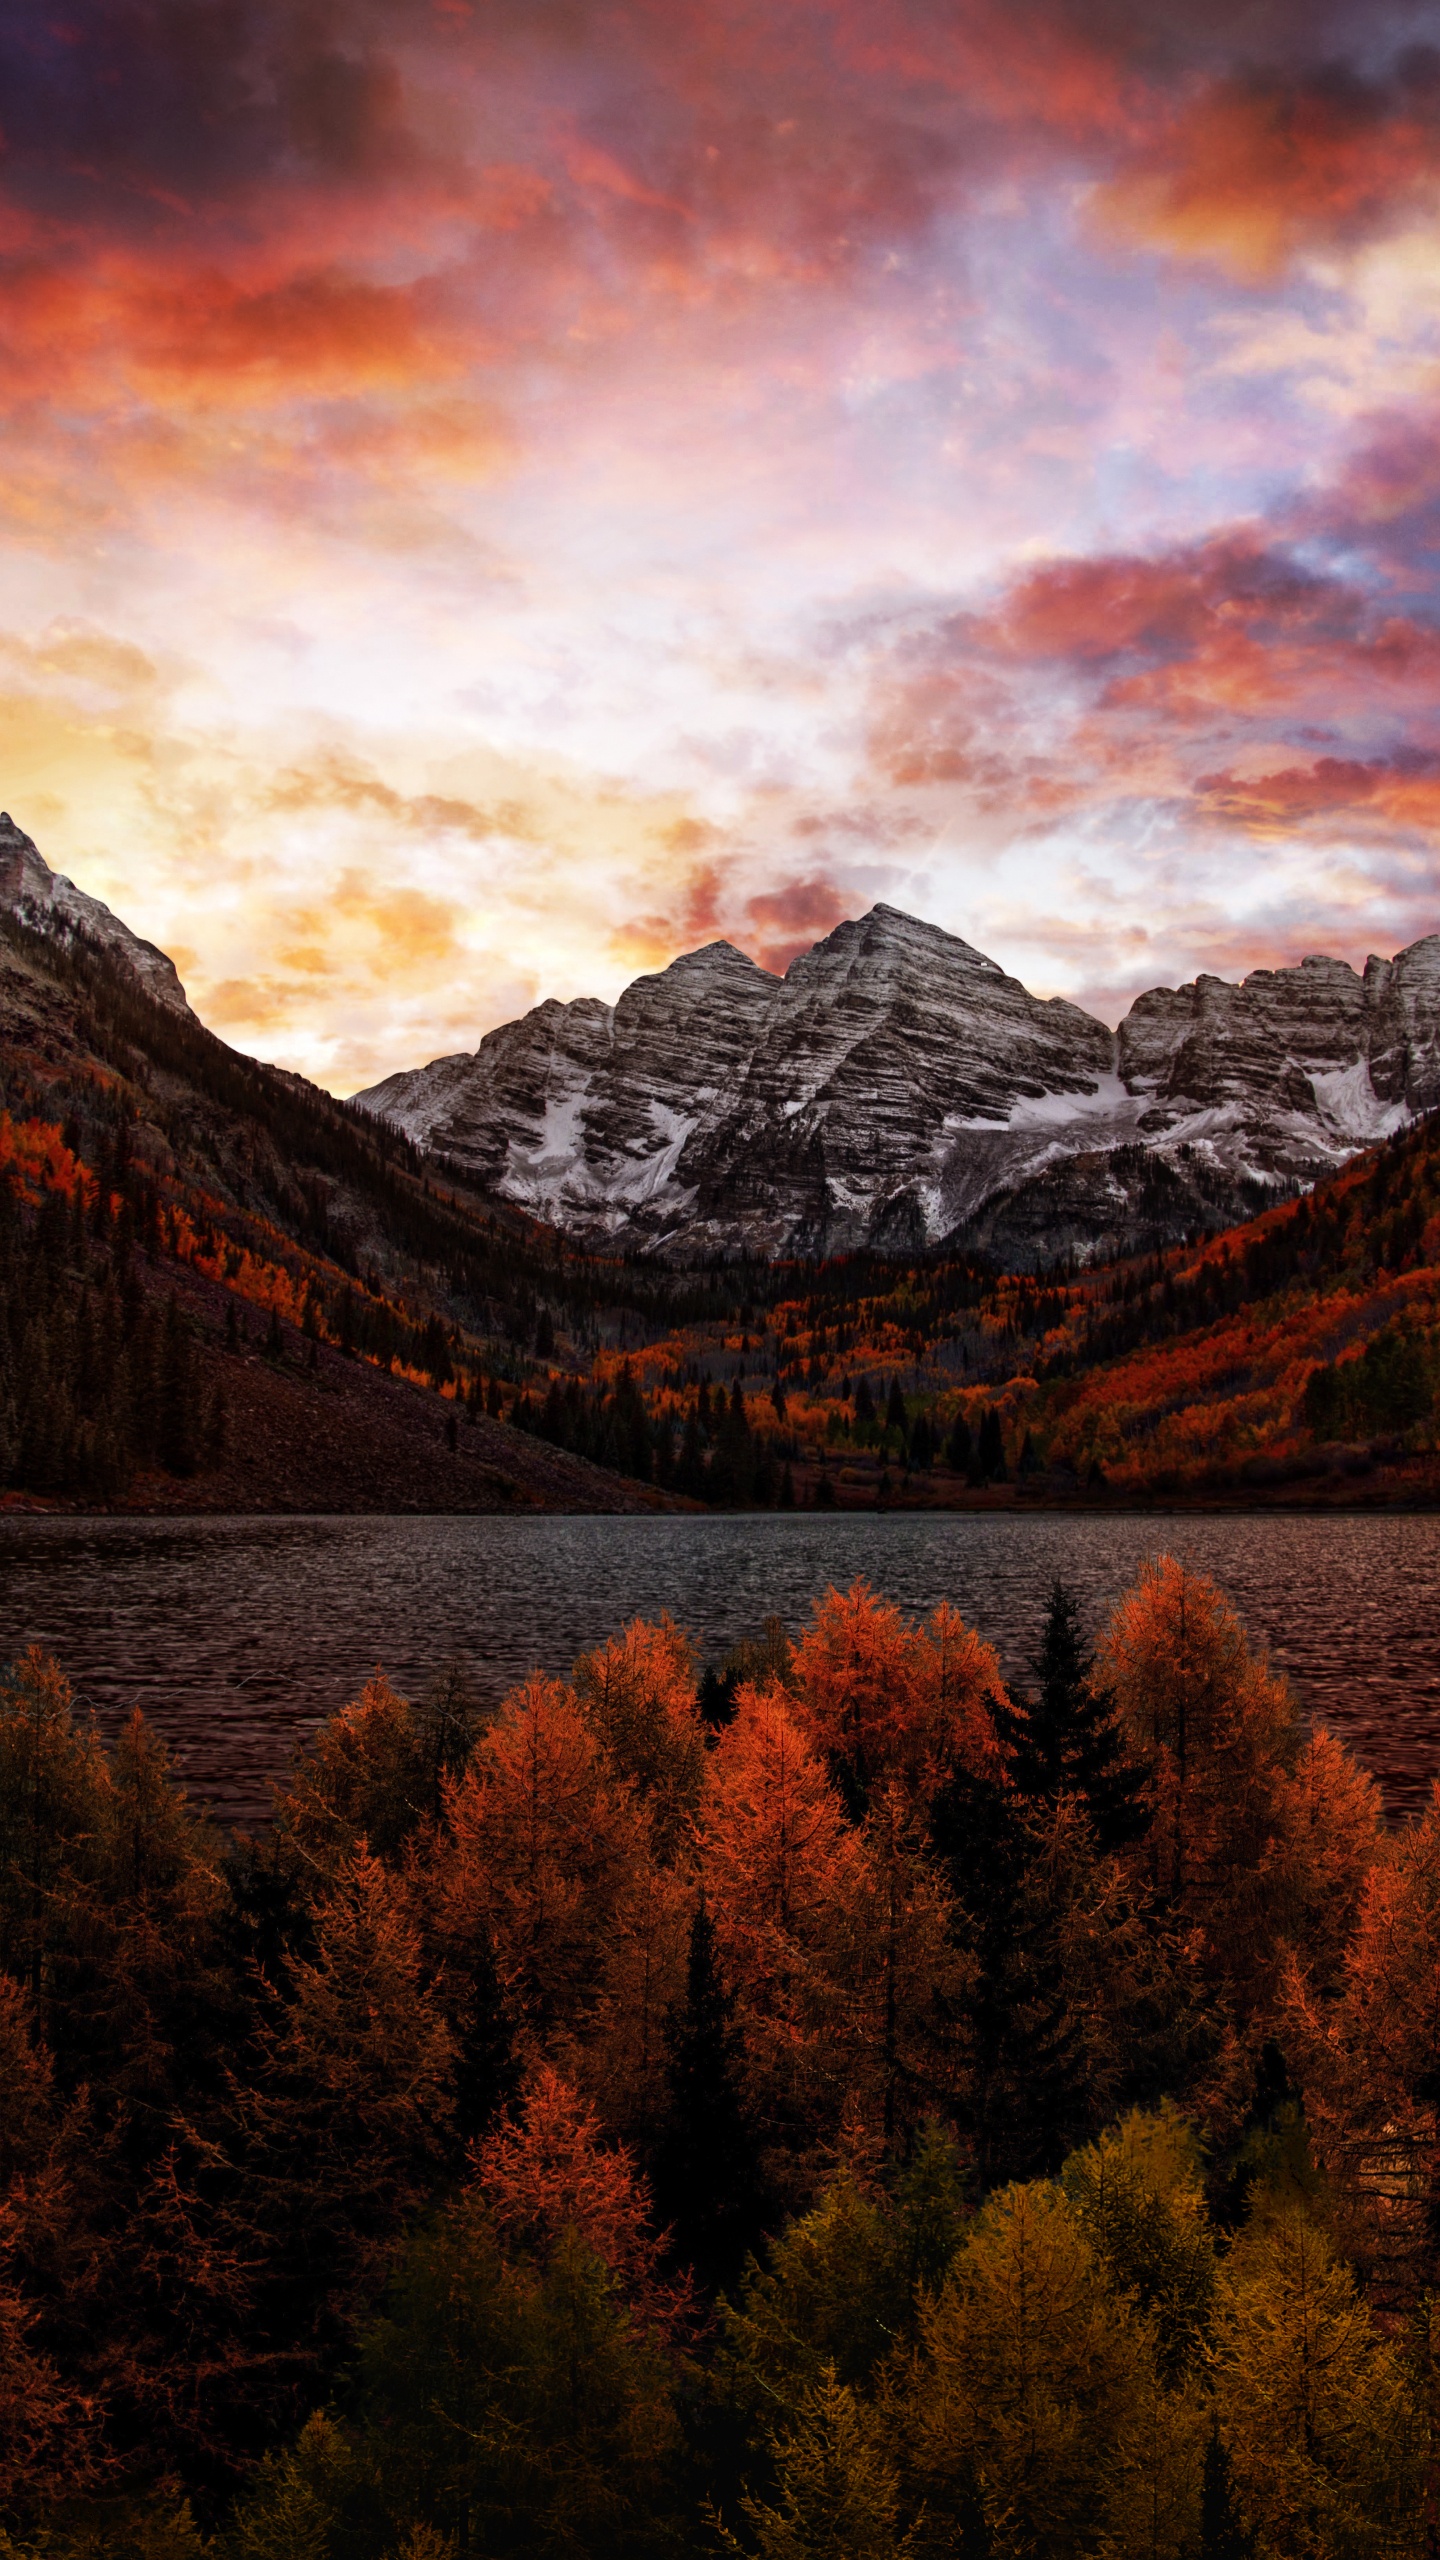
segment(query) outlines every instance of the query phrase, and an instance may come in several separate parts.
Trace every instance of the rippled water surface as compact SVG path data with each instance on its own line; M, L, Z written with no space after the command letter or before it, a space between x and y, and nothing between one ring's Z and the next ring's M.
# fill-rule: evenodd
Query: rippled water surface
M1021 1675L1054 1577L1076 1585L1097 1622L1147 1557L1166 1547L1218 1580L1312 1713L1334 1725L1382 1780L1392 1809L1413 1809L1440 1771L1440 1519L1428 1517L1025 1517L971 1515L714 1518L12 1519L0 1522L0 1662L32 1640L52 1647L107 1731L137 1704L165 1735L192 1789L232 1821L263 1816L270 1782L319 1720L346 1700L378 1662L401 1688L420 1687L447 1660L459 1658L490 1696L535 1665L554 1671L630 1617L670 1609L713 1655L775 1611L797 1628L816 1593L862 1574L911 1613L948 1598L997 1645L1008 1672Z

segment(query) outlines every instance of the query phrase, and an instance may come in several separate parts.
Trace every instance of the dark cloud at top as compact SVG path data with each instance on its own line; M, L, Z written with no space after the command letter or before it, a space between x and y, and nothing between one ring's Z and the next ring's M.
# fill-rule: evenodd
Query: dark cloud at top
M178 209L235 191L290 166L321 176L366 176L407 157L414 145L404 126L399 78L372 13L324 5L262 6L250 0L77 0L62 12L16 11L0 20L0 95L7 185L51 210L109 207L139 220L145 206Z
M1169 92L1188 98L1197 79L1325 79L1339 116L1382 113L1371 67L1382 50L1389 80L1423 87L1421 57L1393 66L1424 21L1418 10L1371 11L1340 0L1223 0L1201 13L1187 0L1042 0L1019 14L1003 0L779 0L762 12L733 0L635 0L616 11L593 0L485 0L484 7L405 0L73 0L56 12L11 10L0 24L1 183L35 207L124 229L245 194L281 177L324 183L384 181L424 162L438 146L414 84L455 74L476 85L475 133L449 137L461 155L514 157L484 116L486 74L523 64L539 106L530 143L578 145L577 169L614 223L701 237L746 209L776 242L816 250L923 224L951 179L991 163L1005 133L1083 128L1116 151L1132 145ZM1150 104L1125 86L1153 83Z

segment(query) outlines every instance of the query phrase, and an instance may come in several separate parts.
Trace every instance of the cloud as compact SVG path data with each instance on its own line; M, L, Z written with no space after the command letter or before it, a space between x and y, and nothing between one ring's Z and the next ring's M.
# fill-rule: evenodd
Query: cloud
M857 909L842 888L824 875L814 874L787 882L775 890L757 892L746 900L747 945L762 967L782 975L791 962Z
M1268 280L1304 251L1355 245L1403 219L1415 202L1433 199L1440 176L1440 53L1432 46L1407 46L1384 78L1368 77L1339 58L1301 70L1250 68L1207 84L1154 129L1117 175L1097 189L1092 203L1096 219L1112 235L1163 249L1175 257L1208 259L1247 280Z
M1428 834L1440 827L1440 752L1411 751L1386 759L1321 757L1314 762L1246 775L1231 772L1202 775L1195 784L1195 797L1209 813L1257 835L1314 826L1315 821L1343 820L1348 830L1372 817L1391 828Z

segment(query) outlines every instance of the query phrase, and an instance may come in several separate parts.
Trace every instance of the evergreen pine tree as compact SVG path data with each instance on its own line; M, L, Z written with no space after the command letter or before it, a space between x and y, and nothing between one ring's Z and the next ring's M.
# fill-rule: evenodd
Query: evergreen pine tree
M724 1984L717 1960L714 1929L702 1899L691 1922L685 2002L671 2013L666 2032L669 2115L654 2162L653 2184L658 2218L671 2227L674 2254L711 2292L735 2284L747 2252L759 2242L764 2224L766 2200L754 2139L744 2102L741 2039L734 2022L734 1997Z
M968 1472L973 1458L973 1439L968 1423L963 1416L959 1416L953 1425L946 1444L946 1459L950 1467L957 1472Z
M707 1665L701 1675L697 1692L697 1710L706 1729L708 1738L713 1741L733 1721L736 1712L735 1697L740 1675L734 1670Z
M270 1320L264 1348L266 1358L277 1363L284 1358L284 1341L277 1308L272 1305L270 1312Z
M1003 1482L1007 1478L1002 1426L999 1415L995 1408L987 1407L981 1418L978 1443L978 1457L980 1472L984 1481Z
M948 1872L956 1907L955 1934L975 1966L970 1987L956 2010L944 2012L964 2031L970 2079L970 2131L983 2184L1054 2172L1079 2130L1080 2055L1046 1897L1044 1868L1014 1788L959 1767L931 1808L932 1841Z
M1100 1847L1110 1851L1144 1835L1150 1817L1144 1798L1148 1772L1129 1759L1114 1695L1092 1685L1093 1657L1085 1641L1078 1601L1075 1593L1058 1580L1052 1588L1040 1648L1032 1663L1039 1687L1026 1706L1001 1710L997 1720L1009 1759L1011 1781L1018 1795L1029 1802L1051 1804L1067 1793L1084 1798Z
M1244 2530L1234 2504L1231 2463L1214 2418L1206 2447L1201 2494L1199 2560L1249 2560L1254 2548L1254 2537Z
M898 1377L894 1377L891 1382L886 1411L886 1430L897 1430L903 1447L907 1433L907 1417L905 1401Z

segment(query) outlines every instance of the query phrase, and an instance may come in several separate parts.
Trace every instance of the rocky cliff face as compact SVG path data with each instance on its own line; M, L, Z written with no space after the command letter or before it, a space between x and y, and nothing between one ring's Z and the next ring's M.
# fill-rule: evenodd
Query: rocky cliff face
M180 979L171 960L158 947L136 935L100 901L77 889L67 877L53 873L34 844L7 812L0 812L0 905L17 911L28 925L62 940L76 930L102 947L134 974L152 997L185 1013L190 1011Z
M687 1259L971 1243L1021 1263L1152 1242L1249 1213L1440 1101L1440 935L1358 973L1323 957L1230 984L1212 977L1142 996L1116 1034L1062 999L1040 1001L964 941L882 905L837 929L775 980L727 944L714 944L629 987L616 1006L550 1003L488 1035L477 1052L390 1079L357 1099L581 1241Z

